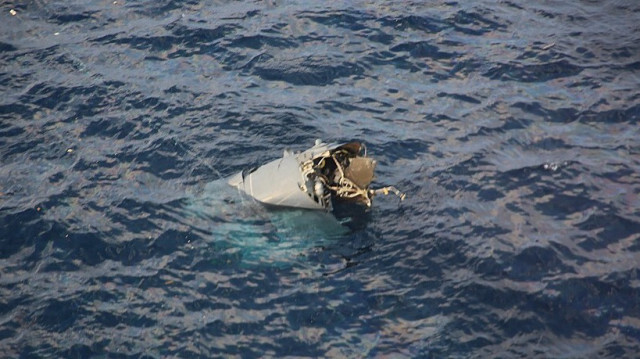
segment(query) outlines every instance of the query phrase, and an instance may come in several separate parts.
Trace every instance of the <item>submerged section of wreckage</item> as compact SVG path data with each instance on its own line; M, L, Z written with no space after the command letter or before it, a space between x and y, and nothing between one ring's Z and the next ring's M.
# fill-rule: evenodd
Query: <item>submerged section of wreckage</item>
M246 170L230 178L228 182L264 204L299 208L332 210L334 201L351 202L370 207L374 196L379 193L387 194L392 191L402 199L406 196L393 187L387 187L379 189L370 189L369 186L374 177L375 160L367 156L365 146L357 141L340 145L324 143L317 139L315 145L304 152L296 153L285 150L283 157L261 166Z

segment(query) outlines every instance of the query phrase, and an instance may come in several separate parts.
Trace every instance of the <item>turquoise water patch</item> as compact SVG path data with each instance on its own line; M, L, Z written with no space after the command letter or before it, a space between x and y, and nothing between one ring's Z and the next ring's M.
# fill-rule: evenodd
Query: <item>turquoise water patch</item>
M211 260L221 260L243 265L265 265L286 266L302 261L308 253L320 250L328 243L339 239L348 233L348 228L341 224L332 214L322 211L266 207L228 185L223 178L206 184L186 200L185 213L184 218L194 227L201 231L208 244L216 249L216 258Z

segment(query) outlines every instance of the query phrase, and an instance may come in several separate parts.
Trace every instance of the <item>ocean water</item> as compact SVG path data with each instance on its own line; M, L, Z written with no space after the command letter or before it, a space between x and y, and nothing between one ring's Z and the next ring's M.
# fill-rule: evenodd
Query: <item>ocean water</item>
M2 358L206 358L227 357L468 358L632 358L640 353L640 2L630 1L245 1L11 0L0 3L0 352ZM318 138L332 142L363 141L378 164L374 186L394 185L407 194L407 200L377 196L372 209L345 223L325 213L264 208L225 184L226 177L281 156L283 149L304 150Z

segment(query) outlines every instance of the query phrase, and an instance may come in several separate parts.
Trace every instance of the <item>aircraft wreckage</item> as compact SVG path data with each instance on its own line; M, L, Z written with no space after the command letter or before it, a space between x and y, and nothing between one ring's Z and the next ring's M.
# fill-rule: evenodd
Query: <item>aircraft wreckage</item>
M376 161L366 155L366 147L361 142L351 142L344 144L327 144L317 139L315 145L307 150L297 153L285 150L283 157L263 165L245 170L229 179L228 183L264 204L270 205L332 211L334 201L355 203L371 208L373 196L380 193L386 194L393 192L403 200L406 196L393 187L374 189L369 188L374 176Z

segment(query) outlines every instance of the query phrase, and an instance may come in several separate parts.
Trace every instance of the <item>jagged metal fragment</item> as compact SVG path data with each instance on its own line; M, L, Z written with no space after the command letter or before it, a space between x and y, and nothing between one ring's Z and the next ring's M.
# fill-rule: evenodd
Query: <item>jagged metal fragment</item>
M329 211L333 208L332 201L349 201L371 207L372 199L376 192L368 188L374 177L374 170L377 162L371 158L367 157L364 145L358 142L352 142L344 144L327 144L317 139L315 145L306 151L299 153L295 153L285 150L283 157L258 167L243 171L227 180L229 184L240 189L260 202L271 205L312 209L323 209Z

